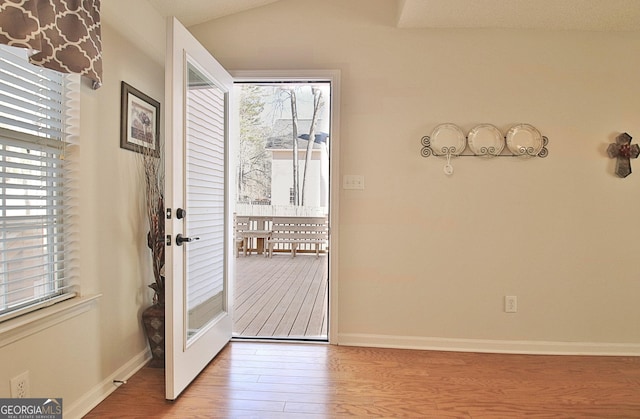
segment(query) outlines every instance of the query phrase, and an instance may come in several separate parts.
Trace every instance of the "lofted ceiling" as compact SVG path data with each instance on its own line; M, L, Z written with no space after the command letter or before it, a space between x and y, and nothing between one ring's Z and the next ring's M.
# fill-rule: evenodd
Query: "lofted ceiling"
M403 0L399 0L398 19L398 27L427 28L517 28L559 30L616 31L640 31L640 0Z
M228 15L259 7L280 0L148 0L163 16L175 16L186 26L190 26Z
M405 28L519 28L557 30L620 31L640 31L640 0L386 0L397 3L397 14L395 18L398 27ZM281 0L148 0L164 16L176 16L184 25L189 26L228 15L263 6Z

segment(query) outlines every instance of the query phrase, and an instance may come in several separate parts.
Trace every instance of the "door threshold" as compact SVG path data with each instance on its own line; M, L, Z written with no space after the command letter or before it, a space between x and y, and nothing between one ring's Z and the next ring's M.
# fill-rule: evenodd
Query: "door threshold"
M265 342L288 343L294 343L325 344L329 344L329 340L327 339L296 338L278 337L255 337L233 336L231 339L232 342L236 341L259 342Z

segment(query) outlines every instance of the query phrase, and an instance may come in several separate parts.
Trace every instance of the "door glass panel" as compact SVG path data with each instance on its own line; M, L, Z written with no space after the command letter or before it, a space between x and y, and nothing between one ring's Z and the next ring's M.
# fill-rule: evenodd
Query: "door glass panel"
M226 104L227 98L224 92L213 83L210 78L187 59L186 127L185 156L186 163L185 194L186 209L185 224L186 235L193 240L185 245L185 266L187 282L185 296L186 340L189 341L208 325L227 312L226 302L225 253L225 136Z

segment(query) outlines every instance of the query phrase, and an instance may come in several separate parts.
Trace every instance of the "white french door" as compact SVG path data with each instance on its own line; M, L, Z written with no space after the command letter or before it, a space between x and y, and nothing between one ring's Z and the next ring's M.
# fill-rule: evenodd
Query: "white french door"
M168 241L165 265L166 283L166 399L174 400L230 340L232 332L230 284L233 259L227 250L229 241L228 154L230 116L229 105L233 79L227 72L189 32L174 18L169 18L166 67L165 160L165 200L167 209L166 232Z

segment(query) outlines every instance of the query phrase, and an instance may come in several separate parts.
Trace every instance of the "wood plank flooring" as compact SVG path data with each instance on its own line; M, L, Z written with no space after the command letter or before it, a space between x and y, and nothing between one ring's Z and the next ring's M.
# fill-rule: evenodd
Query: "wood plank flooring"
M233 336L252 337L267 337L315 339L327 339L327 275L328 267L326 255L317 256L301 254L293 258L288 254L276 254L271 258L266 258L261 255L253 255L236 258L236 273L235 278Z
M233 341L225 348L175 402L164 401L163 369L144 368L85 417L88 418L329 418L352 417L367 418L382 417L459 418L640 418L640 357L544 356L465 353L348 347L317 344L271 343Z

